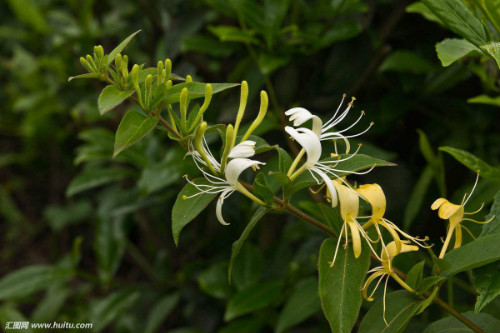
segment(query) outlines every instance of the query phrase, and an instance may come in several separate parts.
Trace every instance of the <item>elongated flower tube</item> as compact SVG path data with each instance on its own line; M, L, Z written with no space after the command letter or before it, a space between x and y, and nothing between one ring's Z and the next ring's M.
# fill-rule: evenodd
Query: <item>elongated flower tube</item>
M318 184L325 183L331 196L331 201L334 208L338 203L338 198L336 189L331 178L338 179L342 179L336 174L346 171L334 168L340 163L354 157L359 149L354 154L342 159L338 158L331 160L326 160L320 161L322 150L320 139L312 130L305 128L300 128L296 129L292 127L288 126L285 129L287 133L301 145L307 155L307 161L294 173L290 175L290 179L294 180L301 172L308 170ZM365 172L348 172L355 174L364 174L372 170L372 168Z
M383 217L386 209L386 198L382 188L377 184L365 184L360 186L355 191L372 206L372 213L368 222L363 225L364 230L372 225L374 226L381 241L384 249L386 248L379 226L381 226L387 230L393 239L397 250L400 251L402 244L399 234L421 247L429 247L422 243L428 240L428 237L422 238L412 236L403 231L399 227L389 220Z
M339 113L345 100L346 95L344 94L341 102L333 116L325 123L322 122L321 118L313 114L305 108L299 107L292 108L285 112L285 115L289 116L289 120L292 122L294 127L299 127L309 120L312 120L312 130L321 140L338 139L343 139L346 144L346 154L349 150L349 144L348 139L359 136L367 132L373 124L373 121L366 130L354 135L346 136L343 133L351 129L361 120L365 113L363 110L358 119L350 125L344 129L339 131L334 131L333 128L342 122L348 114L353 105L355 98L353 97L345 110Z
M340 208L341 216L344 222L338 239L335 254L330 264L330 268L334 265L342 236L345 236L345 247L348 247L348 228L351 235L354 255L356 259L360 256L362 249L361 237L365 239L374 255L381 261L371 244L373 241L367 234L361 225L357 221L359 209L359 195L350 187L343 185L338 181L334 181L333 183L336 189L340 203Z
M402 280L399 277L394 271L392 262L395 257L401 253L414 251L418 251L418 247L413 245L409 245L409 241L403 241L398 246L395 242L391 242L382 250L381 257L381 266L375 267L367 273L372 273L366 280L361 290L362 292L362 296L368 301L372 301L374 300L373 296L382 281L385 277L385 282L383 296L383 317L384 321L388 326L385 316L386 303L385 301L389 277L393 277L401 286L411 292L415 291ZM378 280L372 292L368 295L368 290L372 282L378 278Z
M185 178L189 183L200 191L191 196L187 196L182 199L188 199L204 193L216 194L220 193L216 207L216 215L219 222L224 225L229 225L224 219L222 213L222 207L225 199L236 191L238 191L251 199L261 205L266 204L256 197L243 186L239 183L238 179L242 172L249 168L256 170L265 163L247 158L255 155L255 142L248 140L240 143L231 150L228 155L231 160L227 163L222 176L212 174L205 171L203 166L209 166L210 170L215 169L219 174L221 170L220 164L211 152L204 137L203 136L202 145L203 152L207 158L203 158L199 152L194 149L188 154L192 156L197 167L206 179L209 184L197 184L191 181L186 174ZM211 163L210 167L207 163Z
M491 222L495 216L492 216L489 220L481 222L468 218L464 218L464 215L472 215L478 213L484 206L484 202L478 210L471 212L465 212L464 207L472 195L477 185L479 178L479 171L477 171L477 175L475 183L469 195L465 194L460 205L454 204L444 198L439 198L431 205L431 209L434 210L438 209L438 216L442 219L448 219L449 221L447 235L442 248L439 258L443 258L446 252L453 234L455 233L455 241L454 248L460 247L462 243L462 229L466 230L470 234L472 238L476 239L469 229L461 224L462 221L470 221L474 223L483 224Z

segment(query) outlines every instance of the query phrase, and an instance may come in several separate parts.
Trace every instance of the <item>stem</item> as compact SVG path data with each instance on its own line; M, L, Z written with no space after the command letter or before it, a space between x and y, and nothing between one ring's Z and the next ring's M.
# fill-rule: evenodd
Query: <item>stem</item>
M302 157L305 153L305 149L303 148L296 157L286 175L290 177L293 172L297 166L300 161Z
M452 226L451 223L444 243L440 253L439 257L441 260L444 256L449 245L455 226Z
M307 169L307 165L305 164L304 163L301 167L290 176L290 180L292 180L292 181L296 179L303 171Z
M414 294L416 294L416 291L412 288L405 282L395 273L390 273L391 277L397 282L405 289L410 292Z
M477 333L485 333L483 330L468 319L461 314L448 304L441 299L440 298L436 298L435 297L434 302L435 303L448 312L467 326Z

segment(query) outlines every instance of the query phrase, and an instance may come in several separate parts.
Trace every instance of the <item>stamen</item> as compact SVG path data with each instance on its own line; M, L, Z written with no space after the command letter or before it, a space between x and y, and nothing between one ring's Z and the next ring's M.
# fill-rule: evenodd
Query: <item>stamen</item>
M467 218L462 219L465 221L470 221L477 224L486 224L492 221L495 217L496 216L492 216L489 220L481 222L473 219Z
M472 195L478 183L480 172L480 170L477 170L477 174L475 182L470 194L469 193L469 197L466 200L462 206L466 206L465 205L468 201Z
M483 201L479 209L475 211L471 212L464 212L464 215L473 215L477 213L482 210L483 206L484 208L484 203Z

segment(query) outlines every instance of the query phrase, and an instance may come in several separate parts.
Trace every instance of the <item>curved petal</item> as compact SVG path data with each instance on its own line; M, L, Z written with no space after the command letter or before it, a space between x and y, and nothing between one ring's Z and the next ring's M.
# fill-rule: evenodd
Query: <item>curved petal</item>
M230 225L224 219L222 215L222 208L224 200L234 192L234 190L230 188L225 190L224 190L219 197L217 201L216 208L216 215L219 222L224 225Z
M431 206L431 209L434 210L438 209L443 203L448 202L450 202L447 199L443 198L439 198L435 200Z
M448 219L456 214L457 214L457 218L458 216L462 215L463 218L463 207L459 205L453 204L449 202L444 202L439 209L438 214L439 217L443 219ZM462 214L459 213L461 212Z
M263 164L265 163L249 159L243 158L235 158L228 163L226 167L225 173L225 177L230 186L234 189L238 184L238 179L241 173L248 168L251 167Z
M255 149L256 141L246 140L233 147L228 156L230 158L247 158L251 157L255 155Z
M345 222L349 217L354 219L358 216L359 204L359 197L357 193L352 189L348 187L337 182L333 182L334 186L336 187L341 207L341 215Z
M294 123L292 124L296 127L300 126L312 118L313 125L312 123L312 131L319 137L321 136L322 128L322 123L321 119L317 116L313 115L311 112L304 108L300 107L295 107L285 112L285 115L290 116L288 120Z
M317 168L312 168L311 171L315 173L321 177L326 185L329 193L332 206L332 207L336 207L338 204L338 198L337 191L332 180L329 178L327 174Z
M351 232L352 243L353 245L353 250L355 258L357 258L360 256L362 249L360 233L355 221L351 218L350 217L350 221L347 222Z
M321 156L322 150L321 143L317 135L312 131L306 128L300 128L296 130L292 127L288 126L284 130L293 138L305 149L307 156L307 168L310 169L318 162Z
M379 220L385 214L386 206L386 199L383 191L381 187L377 184L366 184L360 186L356 191L371 205L372 209L372 219Z

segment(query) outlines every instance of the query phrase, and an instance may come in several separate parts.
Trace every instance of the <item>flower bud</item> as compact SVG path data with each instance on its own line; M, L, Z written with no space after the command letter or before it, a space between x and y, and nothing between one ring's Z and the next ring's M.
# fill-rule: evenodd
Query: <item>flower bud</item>
M86 55L86 60L92 69L92 72L97 72L97 68L93 58L89 55Z
M256 118L247 131L242 139L242 141L244 141L248 139L248 138L251 134L261 123L265 117L267 113L268 107L269 102L267 93L265 91L261 91L260 98L261 96L261 102L259 112Z
M117 56L115 58L115 66L118 73L121 71L122 65L122 56L121 54L117 54Z
M102 46L100 45L96 46L94 46L94 52L96 56L97 59L99 60L103 58L104 56L104 50Z
M94 71L90 65L84 57L80 57L80 61L82 65L86 70L90 72L94 72Z
M164 63L164 66L166 71L166 75L165 76L167 80L170 80L171 71L172 67L172 63L170 59L166 59Z
M187 83L191 83L193 80L191 76L192 75L187 75L185 81Z

